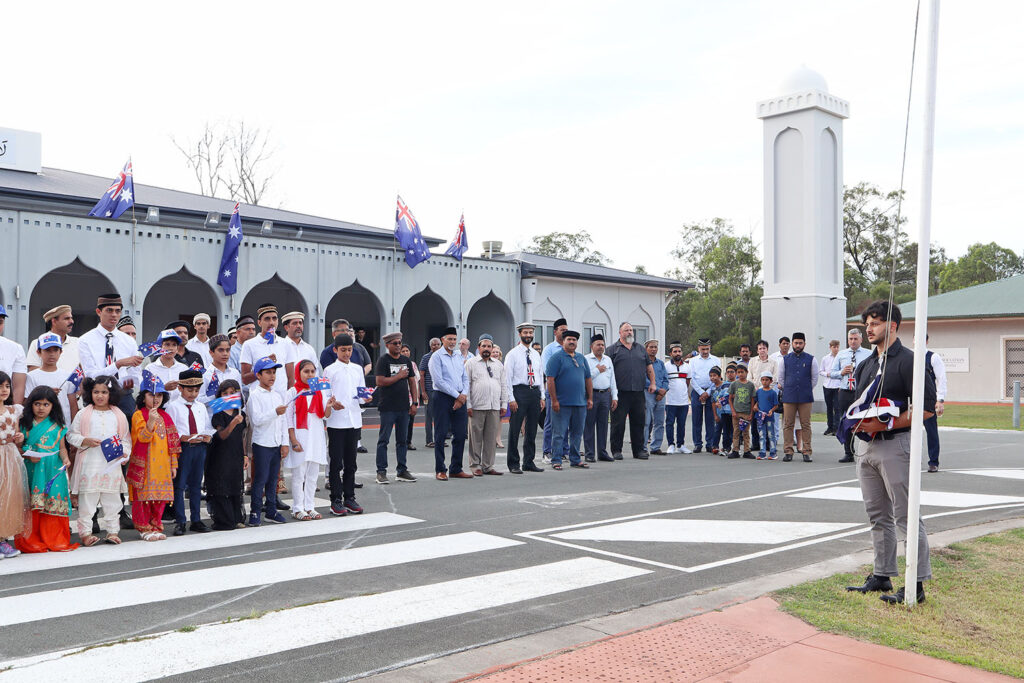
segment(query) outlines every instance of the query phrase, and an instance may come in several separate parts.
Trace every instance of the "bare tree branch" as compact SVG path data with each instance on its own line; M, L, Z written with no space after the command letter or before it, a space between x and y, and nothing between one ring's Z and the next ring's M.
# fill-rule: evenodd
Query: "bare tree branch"
M271 162L274 151L270 144L269 132L259 128L250 128L242 120L226 124L212 124L207 122L198 139L183 144L172 138L172 142L185 158L196 179L200 193L206 196L226 198L257 205L264 199L273 182L276 171Z

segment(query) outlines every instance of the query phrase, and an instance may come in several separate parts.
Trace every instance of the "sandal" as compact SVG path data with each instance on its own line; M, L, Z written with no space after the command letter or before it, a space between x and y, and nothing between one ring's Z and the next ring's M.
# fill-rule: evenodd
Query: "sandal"
M100 539L96 536L92 535L87 535L81 538L81 544L86 547L90 547L98 543Z
M553 464L552 467L555 470L562 470L563 468L561 464Z
M153 532L156 537L154 540L160 541L165 540L167 539L166 535L160 532Z
M293 519L300 521L308 521L312 518L310 516L307 512L301 511L293 511L292 514Z
M147 532L142 534L142 538L144 541L151 542L160 540L158 532Z
M308 518L312 520L318 520L322 519L322 515L315 510L310 510L312 511L307 511Z
M116 545L121 545L122 541L117 534L108 534L104 539L105 542L110 543Z

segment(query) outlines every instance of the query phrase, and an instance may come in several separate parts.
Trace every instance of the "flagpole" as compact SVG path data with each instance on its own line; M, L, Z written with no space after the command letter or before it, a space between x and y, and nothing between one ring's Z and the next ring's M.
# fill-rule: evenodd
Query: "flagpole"
M137 222L135 211L135 198L133 195L132 200L132 228L131 251L131 275L130 298L130 303L134 315L134 308L136 304L136 244ZM134 176L134 169L131 155L129 158L129 165L132 170L132 180ZM132 182L133 193L134 191L134 182Z
M463 327L464 318L463 313L463 276L464 254L463 252L459 259L460 263L459 272L459 321L460 327ZM462 227L464 224L464 210L460 215L460 223L459 234L460 238L464 240L464 235L462 232ZM468 330L466 330L466 335L468 338Z
M907 526L905 596L906 605L911 608L916 604L917 592L916 587L919 561L918 548L920 513L921 466L924 431L923 424L928 303L928 292L930 261L930 243L937 73L938 36L940 0L932 0L929 4L929 21L927 37L927 67L925 85L924 122L921 196L917 268L916 299L914 326L914 352Z

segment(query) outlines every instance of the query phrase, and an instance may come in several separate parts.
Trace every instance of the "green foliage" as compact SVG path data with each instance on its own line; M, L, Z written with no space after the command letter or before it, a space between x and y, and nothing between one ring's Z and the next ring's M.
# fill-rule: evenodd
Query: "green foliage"
M1002 247L993 242L987 244L977 243L970 246L967 253L959 258L948 263L942 272L939 281L941 291L950 291L985 283L1024 273L1024 257L1018 255L1008 248Z
M645 266L643 264L639 264L634 268L634 272L640 274L648 275L649 273Z
M760 300L764 290L761 281L761 262L756 245L750 236L735 236L731 223L719 217L710 221L686 224L680 229L679 244L672 252L679 265L667 276L694 282L696 287L676 295L666 307L666 325L668 341L681 341L685 350L695 349L698 337L709 336L713 339L713 352L736 356L740 343L754 343L760 337Z
M573 233L557 231L534 237L531 243L526 247L527 251L547 256L596 265L610 265L610 259L602 253L591 248L593 240L588 231L582 230Z

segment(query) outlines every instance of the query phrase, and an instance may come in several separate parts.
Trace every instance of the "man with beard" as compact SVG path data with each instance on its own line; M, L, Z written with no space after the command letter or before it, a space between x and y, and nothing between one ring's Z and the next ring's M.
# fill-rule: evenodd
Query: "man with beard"
M492 358L493 340L490 334L482 334L479 339L477 355L467 361L466 368L469 390L467 396L468 413L472 435L470 442L471 471L474 476L491 475L503 474L494 469L495 452L497 439L500 435L501 417L508 403L508 391L504 365Z
M870 351L862 347L862 333L858 328L850 329L847 336L848 348L838 352L830 373L831 378L842 380L837 401L837 424L839 424L856 397L855 373L858 366L872 355ZM844 457L837 462L844 463L854 463L853 439L848 439L844 445Z
M60 336L63 349L57 363L57 369L69 374L80 364L78 345L78 338L70 335L74 325L74 320L71 307L67 305L61 305L48 310L43 316L44 322L48 324L50 332ZM32 343L26 356L26 361L29 373L43 365L36 344Z
M683 358L681 342L675 341L669 345L670 357L664 364L668 374L669 388L665 398L667 450L668 454L679 453L691 453L690 449L685 444L686 423L689 410L689 383L688 379L689 369Z
M425 447L434 448L433 422L434 418L432 405L430 398L433 392L433 382L429 370L429 360L433 353L440 349L441 343L440 338L434 337L429 340L429 351L423 355L419 362L418 367L420 374L420 397L421 405L424 405L425 419L424 427L425 431Z
M523 472L541 472L544 470L535 464L536 438L540 412L545 407L541 391L544 379L540 353L533 348L534 328L533 323L521 323L516 327L521 341L505 355L505 372L508 385L510 411L507 459L508 471L518 475ZM520 470L519 437L525 423L525 428L522 465Z
M711 393L715 388L710 378L710 369L718 367L721 374L721 360L711 354L711 338L699 338L697 344L698 355L693 357L689 361L690 402L694 445L693 453L701 453L706 442L708 452L711 453L715 426L714 406L710 399Z
M781 389L784 414L784 461L791 461L794 453L793 436L795 421L800 418L802 443L798 443L804 462L812 462L812 435L810 425L811 407L813 403L813 389L816 385L819 374L819 365L817 359L805 351L805 335L801 332L795 332L792 337L792 352L784 357L779 369L778 385Z
M633 459L648 459L645 449L644 435L646 404L645 392L656 388L656 380L650 357L643 346L636 343L633 329L630 323L624 322L619 325L619 339L608 348L607 354L612 360L616 377L616 383L619 397L618 404L612 415L611 438L611 447L613 458L621 461L626 422L627 416L630 424L630 440Z

